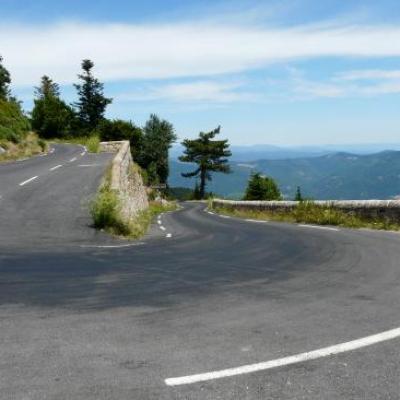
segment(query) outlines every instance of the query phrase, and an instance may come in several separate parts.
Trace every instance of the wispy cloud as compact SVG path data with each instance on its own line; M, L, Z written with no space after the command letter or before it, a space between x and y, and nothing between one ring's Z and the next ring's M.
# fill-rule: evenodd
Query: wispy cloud
M400 71L394 70L363 70L345 71L337 74L322 81L310 79L306 77L303 71L293 68L288 68L289 75L288 84L288 89L291 94L291 98L297 100L305 99L324 98L359 97L368 97L380 95L400 93Z
M343 72L337 75L338 80L354 81L361 80L368 80L391 79L400 79L400 70L355 70Z
M184 83L163 84L147 87L139 92L130 92L117 95L120 101L150 101L165 100L182 103L190 102L230 103L244 101L253 101L257 99L257 95L254 93L243 91L243 84L239 82L233 82L227 83L209 80L198 80L190 82Z
M264 67L270 64L301 58L310 58L334 56L369 57L400 56L400 28L395 26L310 26L291 28L254 28L237 24L214 24L206 21L202 23L153 25L101 24L67 23L48 26L31 26L1 25L0 30L0 49L12 73L15 85L35 85L42 74L48 74L60 83L67 84L75 81L81 58L91 58L96 62L98 75L104 80L111 81L134 79L151 79L185 77L204 77L220 74L235 73Z

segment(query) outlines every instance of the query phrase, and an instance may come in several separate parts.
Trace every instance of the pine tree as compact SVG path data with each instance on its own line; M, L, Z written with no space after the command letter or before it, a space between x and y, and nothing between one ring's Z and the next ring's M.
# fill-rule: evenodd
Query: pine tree
M74 103L74 107L76 107L80 127L84 133L88 133L96 128L100 122L104 119L106 108L113 100L104 96L104 85L97 79L93 76L92 71L94 64L91 60L85 59L81 63L83 73L78 75L78 77L82 82L82 83L74 85L77 90L79 98L78 102Z
M2 65L3 58L0 54L0 99L4 100L8 100L8 99L10 95L10 91L9 86L11 82L11 79L9 71Z
M40 86L35 88L35 92L34 107L31 113L32 128L43 138L51 138L64 137L71 134L71 126L74 118L73 111L65 102L60 99L60 93L58 84L52 81L46 74L41 80Z
M151 114L143 129L142 148L140 153L138 156L138 163L144 168L149 170L150 164L155 171L155 176L157 183L166 184L169 174L169 161L168 156L169 150L176 138L173 125L165 120L161 120L156 114Z
M219 127L207 133L201 132L200 131L199 138L194 140L186 139L181 143L185 147L184 154L178 158L183 162L196 163L198 166L195 171L188 173L182 173L182 176L187 178L196 177L200 177L200 184L199 193L200 199L203 199L205 195L206 182L211 181L212 177L211 172L216 172L229 173L230 169L227 157L231 157L231 152L229 149L229 145L227 140L212 140L216 135L220 133L220 127Z
M281 200L282 196L278 186L272 178L264 176L257 172L253 172L249 180L247 188L245 193L244 200Z
M296 191L295 200L295 201L299 201L299 202L303 201L303 199L300 186L298 186Z
M194 187L193 194L193 200L200 200L201 198L199 186L198 182L196 179L195 189Z

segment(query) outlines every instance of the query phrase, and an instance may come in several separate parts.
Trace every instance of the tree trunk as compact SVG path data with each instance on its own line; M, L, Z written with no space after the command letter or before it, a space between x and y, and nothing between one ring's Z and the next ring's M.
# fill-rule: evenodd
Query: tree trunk
M206 170L202 168L200 174L200 188L199 192L200 196L200 199L204 199L205 195L206 177Z

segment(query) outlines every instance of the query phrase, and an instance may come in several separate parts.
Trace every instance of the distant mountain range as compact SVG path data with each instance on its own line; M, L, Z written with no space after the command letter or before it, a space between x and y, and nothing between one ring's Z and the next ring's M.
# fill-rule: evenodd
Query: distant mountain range
M230 161L240 161L245 162L257 160L276 160L300 158L316 157L334 153L343 152L361 155L372 154L388 150L400 151L400 144L386 143L375 143L371 144L353 144L335 145L313 146L300 146L282 147L266 144L262 144L247 146L231 146L232 156ZM180 144L176 144L170 151L170 157L175 161L182 154L183 148Z
M285 157L285 159L266 159L252 160L247 158L237 161L238 153L236 152L236 160L231 161L232 173L227 175L223 174L213 174L213 180L208 187L209 191L228 198L242 198L249 176L253 170L271 176L277 180L285 197L290 199L294 197L297 186L301 187L303 195L315 199L389 199L400 196L400 151L384 151L376 154L355 154L343 152L330 153L319 155L308 152L308 157ZM181 173L191 170L193 166L171 159L170 164L171 172L169 182L171 186L194 187L194 180L181 177ZM253 152L258 155L260 151L270 151L271 149L258 149ZM301 153L296 149L297 154Z

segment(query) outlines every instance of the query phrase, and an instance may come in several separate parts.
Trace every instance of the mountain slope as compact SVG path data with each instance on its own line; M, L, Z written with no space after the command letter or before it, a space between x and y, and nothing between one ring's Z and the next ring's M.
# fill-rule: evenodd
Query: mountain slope
M277 180L286 198L293 198L297 186L301 186L304 195L315 199L389 199L400 195L400 151L386 151L380 153L368 155L357 155L346 153L329 154L324 156L281 160L261 160L245 163L232 162L232 173L228 175L214 174L208 190L223 196L235 198L241 197L245 189L248 178L252 170L256 170L273 177ZM190 170L192 166L171 160L171 167L170 186L176 186L193 187L195 181L181 177L180 173Z

